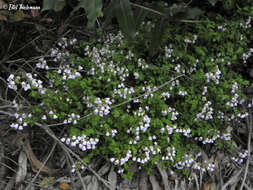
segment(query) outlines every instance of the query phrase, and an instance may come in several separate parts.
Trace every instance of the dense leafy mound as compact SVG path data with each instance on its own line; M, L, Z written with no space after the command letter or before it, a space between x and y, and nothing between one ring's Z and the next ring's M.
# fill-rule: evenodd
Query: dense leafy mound
M230 122L234 120L240 120L246 117L247 113L243 107L247 102L246 96L242 93L242 89L250 83L232 69L238 63L243 64L253 52L253 50L248 48L248 37L252 31L250 24L251 18L245 18L239 21L228 21L218 17L212 20L206 18L202 23L177 25L167 29L163 40L164 48L158 50L157 56L150 59L141 54L136 52L120 33L116 35L111 34L103 41L80 42L63 38L51 52L50 56L40 59L36 67L40 72L18 72L9 76L9 87L15 90L22 89L29 92L32 104L28 108L23 106L19 103L16 115L17 122L13 123L11 127L21 130L28 125L36 127L35 122L61 127L65 125L69 126L69 134L60 138L63 142L86 153L84 159L87 163L92 157L101 156L118 166L118 173L128 172L130 166L135 163L141 168L151 169L155 165L159 163L174 170L183 170L184 174L189 174L191 170L214 171L216 166L206 156L204 152L214 146L223 151L229 149L235 162L242 163L247 154L246 150L239 153L231 143L231 131ZM138 35L139 41L147 39L142 31L152 29L152 23L143 23L142 29ZM137 46L143 48L143 52L148 51L149 43L138 44ZM128 173L129 178L132 173Z

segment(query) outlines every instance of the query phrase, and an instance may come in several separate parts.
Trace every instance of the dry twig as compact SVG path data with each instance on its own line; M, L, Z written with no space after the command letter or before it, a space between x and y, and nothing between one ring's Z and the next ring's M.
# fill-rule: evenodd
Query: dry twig
M66 153L70 155L71 154L79 161L90 171L98 178L98 180L102 182L107 188L112 189L112 188L109 182L105 180L96 173L96 171L95 171L91 168L75 153L64 144L55 136L53 131L47 126L37 122L35 124L40 127L51 137L62 147L65 152L66 150Z
M56 146L56 142L55 142L50 152L45 161L44 161L34 177L33 178L29 184L26 188L25 190L28 190L34 182L40 173L43 168L47 162L49 158L50 158L53 153L54 150Z
M249 112L249 116L247 118L247 125L249 130L248 141L248 156L245 168L244 176L240 187L240 190L242 190L245 184L245 182L247 175L249 166L250 156L251 148L251 144L252 128L252 117L251 113L252 114L250 110ZM253 100L252 101L253 103Z
M225 183L222 187L222 190L226 190L227 186L228 186L235 183L240 175L243 169L241 168L235 175L231 177L229 181Z

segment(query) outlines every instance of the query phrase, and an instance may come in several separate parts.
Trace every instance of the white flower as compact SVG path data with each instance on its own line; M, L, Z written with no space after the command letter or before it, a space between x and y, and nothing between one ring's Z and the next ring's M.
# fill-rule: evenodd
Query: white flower
M115 158L111 158L110 161L113 162L115 161Z
M23 126L20 125L18 128L18 130L23 130Z
M138 79L139 77L139 75L136 71L134 74L135 79Z

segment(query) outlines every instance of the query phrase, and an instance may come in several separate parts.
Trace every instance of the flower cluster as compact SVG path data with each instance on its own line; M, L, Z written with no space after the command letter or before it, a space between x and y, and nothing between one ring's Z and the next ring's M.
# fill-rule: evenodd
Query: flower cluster
M245 23L240 23L240 27L246 29L251 28L251 24L252 18L249 16Z
M142 131L144 134L146 131L150 126L151 118L146 115L145 114L142 120L142 121L139 122L139 125L136 129L136 136L138 134L139 136L139 131Z
M182 169L186 167L186 168L190 168L195 161L192 155L190 155L186 154L185 156L184 154L184 160L182 161L177 162L175 166L177 169Z
M172 44L170 44L169 47L165 46L165 57L167 58L171 58L172 56L173 51L172 46Z
M76 147L78 144L78 148L82 151L90 150L95 149L96 149L96 146L99 141L99 139L97 138L89 138L85 135L81 136L72 136L71 138L63 137L61 138L61 142L63 142L72 147Z
M144 60L140 58L139 57L138 62L137 64L139 68L145 69L149 68L149 65L144 61L146 60Z
M184 40L185 43L195 44L198 37L197 35L193 35L193 39L191 40L187 38L185 39Z
M120 31L116 34L118 35L112 34L114 33L109 33L107 39L105 40L105 44L112 44L117 43L118 45L122 45L121 44L123 41L124 36L123 35L121 31ZM97 40L100 42L101 40L102 39Z
M215 164L211 162L207 162L205 159L204 163L194 162L196 163L194 163L192 168L196 170L203 171L201 172L205 172L207 171L212 172L214 171L216 166L215 165Z
M141 132L145 133L150 126L151 118L149 117L145 114L145 110L141 107L140 106L138 110L134 112L134 116L135 115L139 117L142 117L141 121L139 122L139 126L135 129L130 128L130 129L127 130L127 132L128 134L133 133L135 133L135 138L134 140L130 140L129 143L130 144L137 144L137 143L140 139L140 132Z
M158 87L144 86L143 86L141 90L146 93L144 95L144 97L143 95L144 99L148 99L146 98L150 97L152 98L154 95L153 90L154 92L157 88Z
M248 112L244 113L238 113L237 116L238 117L241 119L243 119L249 116Z
M138 150L138 156L135 156L131 159L137 163L142 164L143 164L147 163L151 158L152 156L156 156L155 155L160 153L161 151L160 149L155 146L157 145L152 145L148 147L145 147L141 149ZM157 144L155 141L154 144Z
M177 116L180 114L175 110L175 108L170 107L166 110L163 110L162 113L163 116L165 116L169 114L171 115L171 121L173 121L177 120Z
M121 98L127 99L128 95L130 95L134 93L135 92L133 87L127 88L126 86L124 89L124 83L118 85L118 89L114 89L112 96L112 97L116 97L117 95Z
M231 133L227 132L229 133L225 133L220 136L220 139L227 141L230 141L231 139Z
M77 43L77 39L75 38L68 40L67 38L63 37L62 37L60 42L57 43L57 45L64 49L68 47L68 46L72 46L76 44Z
M47 64L47 62L44 58L43 56L42 58L40 58L38 63L36 64L36 68L48 70L49 68Z
M161 128L160 131L162 133L164 133L166 129L168 135L170 135L174 132L175 133L180 133L187 137L191 137L191 129L178 128L176 125L171 126L167 125L166 126Z
M172 91L174 88L175 87L180 85L180 84L179 80L175 80L174 82L173 80L169 89Z
M8 82L8 87L11 89L17 90L17 86L15 82L15 76L12 74L10 74L7 80Z
M58 48L56 47L51 49L50 56L54 58L53 61L56 62L62 62L62 63L66 62L66 57L69 57L70 54L68 50L67 51L67 47L75 45L77 43L77 39L72 39L68 40L68 39L64 37L56 44L60 47Z
M206 86L205 85L202 93L202 96L205 96L208 90L208 87Z
M56 113L54 113L51 109L48 113L50 117L52 117L54 119L58 119L58 117ZM46 120L45 114L43 117L42 115L42 119L45 120Z
M204 105L204 106L201 112L196 115L196 121L197 119L201 119L208 120L213 119L213 110L215 110L211 107L210 107L212 103L209 101L207 101Z
M83 170L87 168L83 165L79 163L75 164L72 165L71 173L75 173L75 172L80 169Z
M223 32L227 30L226 26L227 28L227 24L223 24L225 25L220 25L216 28L219 30Z
M33 78L33 75L30 73L26 73L26 78L27 76L28 80L31 84L33 86L39 89L42 89L43 88L42 84L43 82L41 80ZM23 86L22 84L22 87L25 88L26 87L27 89L31 89L30 85L29 84L25 84L24 87ZM35 77L37 77L37 74L34 74Z
M121 165L121 166L125 164L132 156L132 153L130 149L126 154L126 156L120 159L112 158L114 157L110 158L110 161L116 165Z
M108 115L110 112L110 108L111 110L110 105L111 105L113 101L110 100L110 98L105 98L103 102L100 98L96 98L94 102L96 105L95 109L94 109L93 113L100 116L101 117Z
M175 68L174 68L177 73L183 73L184 74L185 73L185 69L181 69L181 65L179 64L177 64Z
M162 157L162 160L171 160L169 161L174 162L174 158L176 155L176 150L174 146L170 147L168 147L167 150L167 155Z
M68 119L66 119L62 122L65 124L70 124L71 123L75 125L77 124L79 119L80 119L80 115L73 113L69 114L68 115Z
M41 94L43 94L45 93L45 89L43 87L43 82L40 80L33 77L37 77L37 74L32 75L31 73L25 73L23 78L19 76L15 77L12 73L8 78L7 80L8 82L8 87L11 89L17 90L18 88L18 84L21 84L21 88L25 91L31 90L33 88L37 88Z
M210 138L207 137L205 138L201 136L202 137L195 137L194 140L199 141L203 144L211 144L215 143L216 140L220 139L226 141L230 141L231 139L231 133L229 132L225 133L224 132L221 136L220 131L215 130L217 134L218 135L214 135ZM212 130L207 131L210 133L211 131Z
M233 95L232 99L230 100L232 101L227 102L226 105L230 107L236 107L237 106L239 102L238 97L239 99L239 95L235 92L238 90L238 85L235 81L232 86L232 88L231 92Z
M161 95L161 96L164 100L169 99L171 95L170 94L169 92L163 92Z
M186 96L188 94L187 91L182 91L181 89L178 93L178 95L182 96Z
M239 164L242 164L245 158L246 159L248 156L248 150L246 150L242 153L243 152L238 152L238 157L237 158L233 156L232 158L231 156L231 160Z
M242 54L243 62L244 63L246 63L249 57L251 57L253 54L253 48L250 48L248 52Z
M18 130L23 130L25 126L26 128L28 125L29 124L25 121L27 118L31 118L32 116L32 114L24 114L26 113L21 114L15 113L14 115L17 121L16 123L12 123L10 126L12 128Z
M65 68L60 67L58 70L58 74L62 74L63 75L62 79L65 80L74 79L81 76L81 73L75 69L71 68L70 67L69 65L65 65ZM77 68L80 70L82 70L82 67Z
M216 65L216 72L215 73L209 72L205 74L207 80L205 81L208 83L212 80L217 84L219 84L219 80L221 77L221 71L219 69L218 65Z
M109 137L109 136L114 137L115 137L117 133L118 133L116 129L112 129L114 130L111 130L111 132L106 132L106 136Z
M193 64L190 68L188 72L190 74L191 74L195 71L197 70L197 64L199 63L199 59L196 59L195 63L193 63Z

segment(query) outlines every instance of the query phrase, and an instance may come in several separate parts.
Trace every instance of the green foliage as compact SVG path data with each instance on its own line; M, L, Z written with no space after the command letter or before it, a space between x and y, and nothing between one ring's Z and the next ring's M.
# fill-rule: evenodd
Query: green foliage
M125 177L133 176L128 170L132 164L136 164L140 167L151 171L154 166L161 162L163 166L182 172L185 176L189 176L191 169L208 168L208 163L202 162L195 156L207 145L223 149L228 148L233 150L230 141L231 135L228 131L229 123L235 118L240 119L239 114L244 114L246 110L242 110L242 100L248 100L241 90L250 84L238 73L233 70L234 66L242 62L243 54L248 51L249 37L252 32L252 28L242 27L247 23L237 16L232 20L226 20L218 15L214 17L203 17L204 22L193 24L176 24L172 27L165 27L161 41L162 48L157 49L156 56L148 57L147 53L151 47L152 36L145 32L153 27L152 22L142 24L139 28L135 44L139 45L139 51L135 51L134 46L128 42L120 32L116 35L110 34L105 41L80 42L73 47L69 46L70 55L65 54L66 48L53 49L56 53L51 56L58 59L54 63L54 71L48 70L47 75L44 76L50 85L44 87L44 94L29 77L23 79L35 86L29 95L42 105L30 106L33 111L32 122L43 122L49 124L62 123L69 126L69 134L62 141L85 151L88 156L84 158L87 163L95 156L102 156L116 165L120 169L125 169ZM240 40L236 43L232 43L239 35ZM82 144L80 138L77 142L78 136L86 142ZM17 80L19 86L22 80ZM42 121L44 115L47 119ZM83 144L81 148L77 145Z

